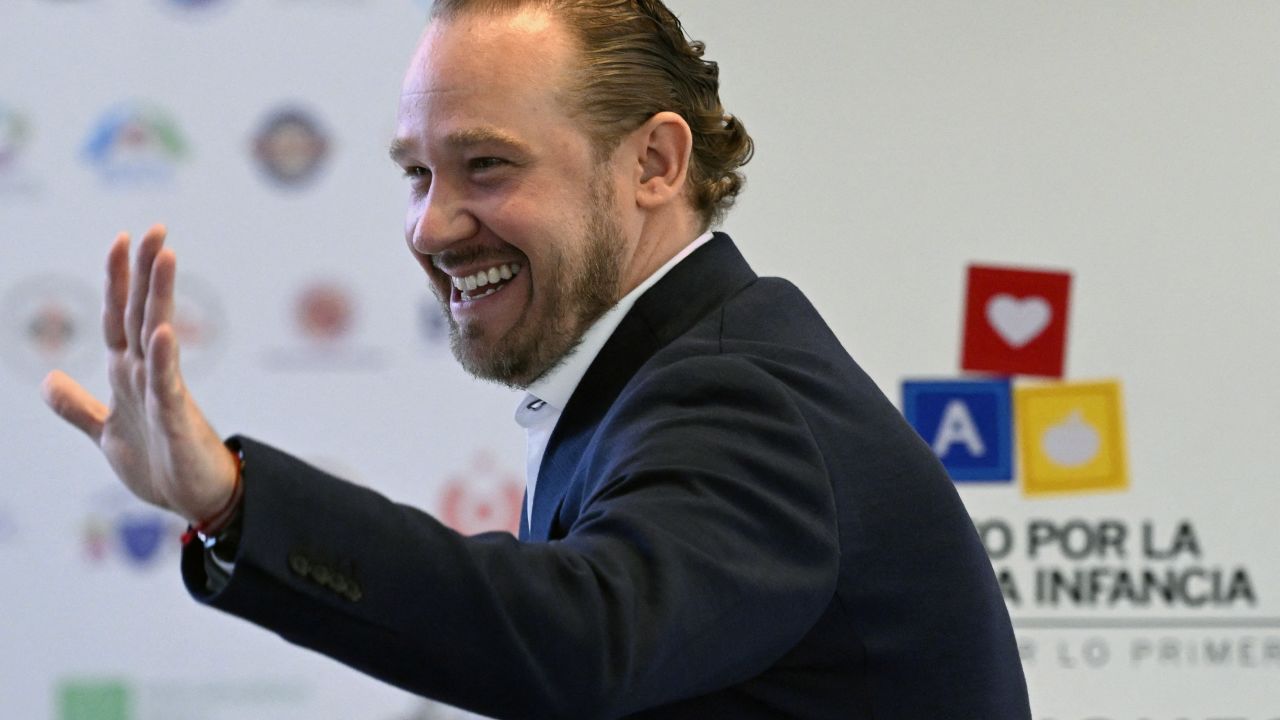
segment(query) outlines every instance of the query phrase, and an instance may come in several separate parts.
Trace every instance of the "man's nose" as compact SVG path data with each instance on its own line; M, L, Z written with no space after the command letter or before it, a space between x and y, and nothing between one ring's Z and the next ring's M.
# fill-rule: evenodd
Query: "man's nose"
M411 244L415 251L427 255L438 254L457 242L473 237L479 229L479 223L458 194L450 189L445 183L433 182L426 196L413 210L416 214L412 231Z

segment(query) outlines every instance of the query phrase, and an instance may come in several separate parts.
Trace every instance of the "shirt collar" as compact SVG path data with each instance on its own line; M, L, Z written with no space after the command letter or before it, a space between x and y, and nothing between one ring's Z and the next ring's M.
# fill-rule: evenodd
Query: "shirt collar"
M714 234L707 232L694 240L625 296L585 331L576 347L555 367L528 387L528 394L543 401L559 410L563 410L590 365L636 301L641 296L681 261L712 238Z

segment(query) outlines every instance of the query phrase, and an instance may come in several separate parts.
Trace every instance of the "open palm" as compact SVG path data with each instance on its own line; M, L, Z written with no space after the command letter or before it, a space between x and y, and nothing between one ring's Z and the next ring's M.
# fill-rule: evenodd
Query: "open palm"
M108 252L103 328L108 354L108 373L111 390L109 405L101 402L65 373L54 371L43 382L44 399L58 415L87 434L99 446L115 473L135 495L147 502L173 511L196 523L210 517L225 505L233 491L237 470L237 459L227 450L191 398L179 369L179 349L173 326L176 255L164 245L167 230L158 224L147 231L139 245L131 273L128 234L119 234Z

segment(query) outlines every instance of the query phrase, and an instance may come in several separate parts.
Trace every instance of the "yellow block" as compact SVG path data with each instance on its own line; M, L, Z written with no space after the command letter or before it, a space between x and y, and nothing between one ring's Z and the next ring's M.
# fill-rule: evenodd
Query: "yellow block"
M1015 412L1018 431L1024 494L1033 495L1125 490L1128 485L1122 400L1120 383L1116 381L1086 383L1065 383L1015 388Z

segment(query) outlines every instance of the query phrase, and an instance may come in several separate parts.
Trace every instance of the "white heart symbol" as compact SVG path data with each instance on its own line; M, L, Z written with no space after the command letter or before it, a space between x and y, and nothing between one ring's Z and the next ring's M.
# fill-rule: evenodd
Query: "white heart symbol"
M997 294L989 300L986 307L986 317L991 325L1006 343L1016 349L1022 348L1040 335L1049 324L1053 314L1051 305L1042 297L1030 297L1020 300L1008 294Z

